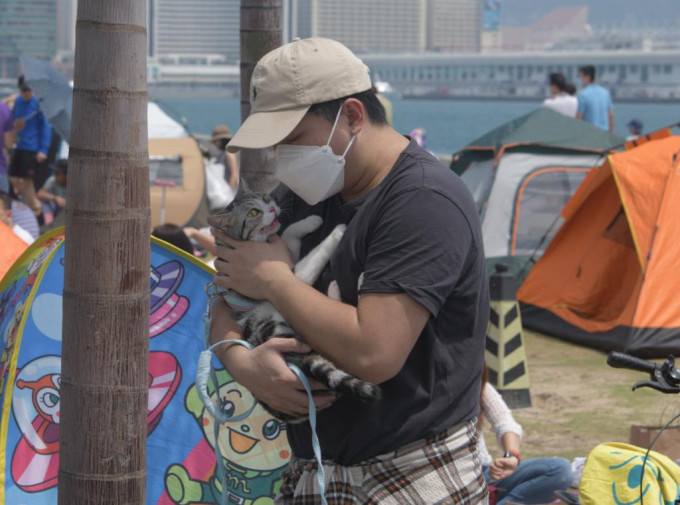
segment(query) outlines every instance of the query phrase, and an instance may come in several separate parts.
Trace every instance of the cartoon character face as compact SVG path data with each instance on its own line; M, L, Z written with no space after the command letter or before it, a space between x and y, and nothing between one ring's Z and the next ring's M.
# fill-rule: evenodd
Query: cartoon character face
M257 406L247 419L242 421L227 423L221 427L219 438L220 450L224 458L231 463L250 470L271 471L285 466L290 458L290 452L285 434L285 424L274 418L261 407ZM220 408L227 414L231 416L242 414L250 408L255 400L254 396L246 389L229 377L225 383L220 379L219 398ZM187 407L195 416L204 433L206 439L214 448L214 418L204 407L193 387L187 398ZM217 377L228 377L225 371L219 371ZM211 398L214 403L218 400L212 391Z
M32 402L36 412L42 421L37 418L32 422L37 435L44 444L34 447L39 454L50 454L56 452L59 446L59 430L58 426L60 417L60 374L49 374L41 377L37 380L33 381L26 381L18 378L16 385L18 389L30 389L32 392Z
M47 355L36 359L28 363L22 368L17 377L12 398L12 411L21 435L12 455L11 470L12 479L19 489L29 492L38 492L56 486L58 478L59 455L60 387L60 375L61 361L59 356Z

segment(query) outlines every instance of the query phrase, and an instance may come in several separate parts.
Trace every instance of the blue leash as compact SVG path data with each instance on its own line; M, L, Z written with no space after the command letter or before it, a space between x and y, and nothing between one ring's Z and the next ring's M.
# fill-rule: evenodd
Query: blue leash
M218 441L220 426L228 422L237 422L245 419L252 413L258 402L257 398L247 412L234 416L228 416L215 407L208 394L207 389L208 377L212 380L216 392L219 387L216 374L211 362L214 349L221 345L240 345L252 351L253 345L243 340L223 340L207 347L200 355L197 367L196 385L198 394L205 407L215 419L214 428L216 462L218 475L222 487L221 494L222 505L228 505L228 495L226 483L226 466L220 450ZM314 454L318 467L316 476L322 505L327 505L325 494L325 474L316 427L316 411L311 387L307 378L300 368L294 364L286 362L287 366L293 371L302 384L308 396L309 404L308 408L309 420L312 432L312 445ZM215 298L220 293L213 283L209 283L206 287L208 298L207 309L203 316L204 324L204 337L207 346L209 344L212 319L212 308Z

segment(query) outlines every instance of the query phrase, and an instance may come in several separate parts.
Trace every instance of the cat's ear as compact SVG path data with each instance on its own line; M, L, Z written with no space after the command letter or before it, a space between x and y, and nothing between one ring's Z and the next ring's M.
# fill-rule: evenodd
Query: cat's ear
M250 193L251 192L249 187L244 178L242 176L240 177L239 178L238 187L237 189L236 196L241 196L246 193Z
M207 220L208 224L213 227L222 230L228 229L232 227L237 219L235 213L228 212L230 213L224 213L214 214L208 217Z

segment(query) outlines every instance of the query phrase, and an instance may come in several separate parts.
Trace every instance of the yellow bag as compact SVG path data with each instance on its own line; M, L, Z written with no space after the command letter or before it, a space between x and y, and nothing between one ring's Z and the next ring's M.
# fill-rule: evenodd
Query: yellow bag
M603 443L594 448L587 457L579 487L581 505L632 505L640 503L640 481L646 449L623 443ZM643 485L643 505L674 505L680 497L680 467L669 458L655 451L650 451L645 466Z

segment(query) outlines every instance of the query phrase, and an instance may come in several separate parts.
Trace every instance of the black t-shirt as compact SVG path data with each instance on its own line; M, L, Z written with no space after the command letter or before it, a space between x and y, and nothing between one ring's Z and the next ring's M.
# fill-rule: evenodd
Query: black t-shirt
M336 280L344 303L358 305L358 295L370 293L405 293L428 309L431 316L400 372L381 386L382 398L368 404L341 396L331 407L319 412L317 430L324 459L330 459L346 467L443 431L478 414L485 335L489 313L488 288L480 224L474 201L462 180L412 140L385 179L375 188L355 201L346 203L337 195L311 207L284 186L280 186L273 192L282 209L282 228L309 215L320 215L324 221L322 228L303 239L301 255L305 255L340 223L348 224L345 234L328 267L315 287L325 292L330 281ZM313 459L310 424L288 424L288 438L295 456ZM363 282L358 290L358 279L363 273Z

